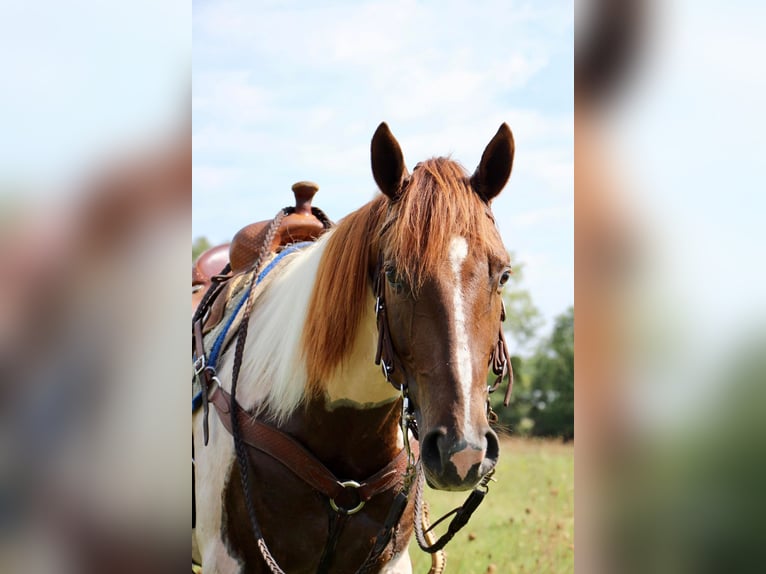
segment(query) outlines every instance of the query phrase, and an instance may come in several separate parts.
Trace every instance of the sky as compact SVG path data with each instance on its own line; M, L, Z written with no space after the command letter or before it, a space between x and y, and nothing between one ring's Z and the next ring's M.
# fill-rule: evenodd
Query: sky
M506 246L524 266L524 285L548 322L573 303L573 4L567 1L521 2L498 0L471 2L410 0L334 2L232 0L227 2L195 1L193 5L193 237L205 236L214 243L226 241L245 224L270 218L281 208L292 203L291 185L298 180L314 180L321 187L313 202L336 221L370 200L376 191L369 164L370 139L379 123L386 120L401 146L409 169L424 158L449 155L473 173L484 149L503 121L508 123L515 136L516 152L511 180L493 207Z
M0 112L0 186L20 184L28 191L49 191L52 183L63 185L123 146L145 145L146 140L174 130L188 121L191 43L191 12L187 0L134 0L127 2L26 0L14 2L4 2L0 19Z

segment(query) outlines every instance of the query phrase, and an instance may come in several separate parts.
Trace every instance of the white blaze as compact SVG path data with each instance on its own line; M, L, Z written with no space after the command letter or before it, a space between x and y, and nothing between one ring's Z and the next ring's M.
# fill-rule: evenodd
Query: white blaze
M464 415L464 422L463 431L467 432L469 428L472 378L471 360L465 314L462 284L462 270L463 264L468 254L468 245L466 239L458 236L451 240L449 252L449 259L453 276L453 297L455 340L455 348L451 351L457 367L458 382L462 391Z

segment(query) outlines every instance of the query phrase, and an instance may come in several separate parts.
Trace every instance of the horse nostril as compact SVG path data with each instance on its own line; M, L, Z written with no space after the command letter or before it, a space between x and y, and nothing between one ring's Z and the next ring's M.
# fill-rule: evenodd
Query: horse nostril
M487 449L484 454L484 461L482 464L481 472L484 473L488 472L494 468L498 458L500 457L500 444L497 439L497 436L492 429L483 436L487 442Z
M498 438L495 432L490 430L485 434L486 444L486 448L485 459L493 462L493 463L497 461L499 457L499 443Z
M446 430L440 427L427 433L421 442L421 457L423 462L427 468L436 473L441 473L442 465L440 447L439 443L442 438L446 436Z

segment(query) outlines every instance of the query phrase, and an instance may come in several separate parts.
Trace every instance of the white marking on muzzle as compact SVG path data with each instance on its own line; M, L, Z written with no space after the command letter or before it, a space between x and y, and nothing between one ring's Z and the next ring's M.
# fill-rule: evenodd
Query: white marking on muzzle
M466 239L458 236L451 240L449 251L449 259L453 276L453 298L455 337L455 346L452 355L456 361L458 380L462 394L464 414L463 432L467 433L470 428L470 413L472 378L471 360L464 307L462 284L462 266L468 254L468 245Z

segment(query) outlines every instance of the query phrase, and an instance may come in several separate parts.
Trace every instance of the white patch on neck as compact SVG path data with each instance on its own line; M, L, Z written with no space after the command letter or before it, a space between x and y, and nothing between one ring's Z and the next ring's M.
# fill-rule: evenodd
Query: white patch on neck
M452 355L456 361L458 380L462 394L464 417L464 433L470 428L470 415L472 376L471 360L465 315L462 285L462 270L463 264L468 254L468 245L465 238L457 236L451 240L449 251L449 259L453 276L453 283L454 287L453 298L455 341L455 347L452 351Z
M330 233L327 233L312 245L286 257L283 263L277 266L258 287L259 291L251 317L243 355L237 394L237 399L243 408L267 415L278 424L284 422L301 403L305 395L307 374L300 343L315 278ZM234 350L233 344L222 358L218 371L222 386L227 390L231 388L231 378Z
M356 339L348 355L326 383L326 407L329 411L342 406L349 406L359 409L372 408L393 402L399 397L399 392L384 379L379 366L374 363L378 334L374 310L374 300L370 295L361 318Z

